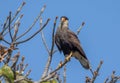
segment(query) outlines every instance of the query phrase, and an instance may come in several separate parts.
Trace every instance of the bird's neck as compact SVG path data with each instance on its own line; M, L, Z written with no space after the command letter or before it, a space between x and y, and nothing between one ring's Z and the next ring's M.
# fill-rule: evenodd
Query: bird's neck
M65 23L60 23L59 27L62 29L68 29L68 22L63 22Z

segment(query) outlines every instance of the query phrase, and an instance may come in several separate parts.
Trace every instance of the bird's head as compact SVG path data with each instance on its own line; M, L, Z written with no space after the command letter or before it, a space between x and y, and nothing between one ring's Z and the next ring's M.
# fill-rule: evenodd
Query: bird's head
M69 20L66 16L62 16L60 20L61 20L61 23L68 23L68 19Z
M68 28L68 20L69 20L66 16L62 16L60 19L61 24L60 22L61 28L63 27L61 26L67 26Z

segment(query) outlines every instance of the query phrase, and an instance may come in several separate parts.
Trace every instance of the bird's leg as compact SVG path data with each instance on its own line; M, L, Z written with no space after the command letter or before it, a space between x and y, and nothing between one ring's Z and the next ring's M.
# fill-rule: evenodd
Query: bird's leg
M72 50L68 56L66 56L65 61L63 62L62 61L59 63L58 68L61 68L66 62L70 61L71 56L71 58L73 53ZM64 63L65 62L65 63Z
M72 56L73 52L71 51L69 55L65 58L66 61L70 61L70 59Z

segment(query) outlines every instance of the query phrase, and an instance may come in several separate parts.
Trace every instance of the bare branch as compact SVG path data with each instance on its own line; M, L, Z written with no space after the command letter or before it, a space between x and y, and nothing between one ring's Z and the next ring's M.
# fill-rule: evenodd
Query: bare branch
M11 27L10 30L14 28L15 30L15 25L18 25L16 24L20 25L20 19L24 16L22 15L24 14L20 15L17 19L14 24L14 27ZM2 35L4 36L10 31L7 31L7 32ZM13 37L14 39L14 34Z
M41 31L41 37L44 45L49 55L50 52L47 44L45 39L43 31ZM40 27L42 27L42 18L40 18Z
M23 67L23 71L25 71L26 67L27 69L28 64L27 64Z
M18 37L17 38L16 40L20 39L22 37L30 31L34 26L41 16L44 11L46 7L46 5L44 5L40 12L40 13L34 21L32 25L27 29L29 30L26 30L23 34Z
M18 61L20 54L20 52L19 52L15 55L14 56L11 60L12 60L12 64L11 68L15 67Z
M17 16L22 9L25 4L25 2L23 2L19 7L16 12L14 16L13 17L12 19L11 17L11 24L13 21ZM7 24L5 28L4 26L4 30L0 33L2 34L5 32L3 31L7 31L5 30L9 27L9 23L8 26Z
M29 75L31 72L31 70L29 70L25 75L25 77L29 76Z
M20 73L23 73L23 69L25 57L23 55L21 60L20 67Z
M78 29L76 34L78 35L80 32L85 23L86 22L82 22L82 24Z
M56 24L58 17L56 17L54 23L52 36L52 44L50 54L50 56L52 56L54 48L54 43L55 39L54 36Z
M15 23L14 28L13 41L14 43L16 41L17 33L18 33L18 29L20 25L20 24L19 20L18 23Z
M23 7L26 3L24 1L18 8L16 12L11 21L12 22L17 16L22 9Z
M49 74L51 74L58 71L60 69L68 62L70 62L65 59L63 63L61 61L58 67L53 71Z
M32 83L34 82L26 78L29 74L30 74L31 70L29 70L26 75L21 77L18 79L14 80L14 83L20 83L18 82L23 83L19 81L25 80L23 81L26 83L30 83L28 82Z
M10 45L12 44L10 43L4 39L2 39L4 42Z
M63 83L66 83L66 65L64 66L63 77Z
M28 38L22 41L20 41L13 44L20 44L28 41L38 34L39 32L43 30L43 28L45 28L48 23L50 19L48 19L44 25L43 26L43 27L38 30L38 31Z
M42 79L37 83L40 83L48 80L54 77L57 73L56 72L52 73L52 74L48 76L43 79Z
M54 35L56 24L56 20L57 22L58 17L56 17L54 23L52 35L52 42L51 51L49 53L48 59L46 65L46 66L42 75L42 79L41 77L42 80L47 74L52 60L52 56L54 47Z
M56 72L64 66L68 61L65 59L63 63L60 62L60 63L56 69L52 71L49 75L44 76L39 82L47 81L48 80L53 77L57 74Z
M11 12L9 12L9 28L8 29L11 40L12 43L13 41L11 30L10 27L11 29Z
M2 29L3 29L1 33L0 34L1 35L3 35L3 33L7 24L9 17L7 17L5 21Z
M94 83L94 82L98 75L100 69L103 63L103 61L100 61L100 63L97 68L95 72L94 70L94 73L93 78L92 78L90 83Z
M114 83L118 82L119 79L120 81L120 76L116 76L115 73L115 71L113 71L111 76L111 80L107 83Z
M91 79L87 76L86 75L86 79L85 83L90 83Z
M109 79L110 78L106 78L105 82L103 83L107 83Z

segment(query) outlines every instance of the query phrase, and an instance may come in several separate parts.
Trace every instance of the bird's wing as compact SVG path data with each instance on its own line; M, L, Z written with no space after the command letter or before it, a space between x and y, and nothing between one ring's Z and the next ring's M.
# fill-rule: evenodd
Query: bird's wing
M83 67L87 69L89 69L89 62L86 56L86 55L83 50L80 44L80 42L76 34L73 32L69 30L67 30L67 33L69 37L68 36L69 39L68 40L72 45L75 49L76 50L73 54L74 57L79 60Z
M69 34L68 37L69 35L68 39L69 38L68 40L71 44L72 42L73 47L77 48L80 53L83 57L87 58L83 50L81 44L80 46L80 42L76 34L73 32L69 30L68 31L67 33Z
M59 51L61 52L62 51L60 43L61 43L61 41L58 34L55 34L55 40L56 46L57 46Z

